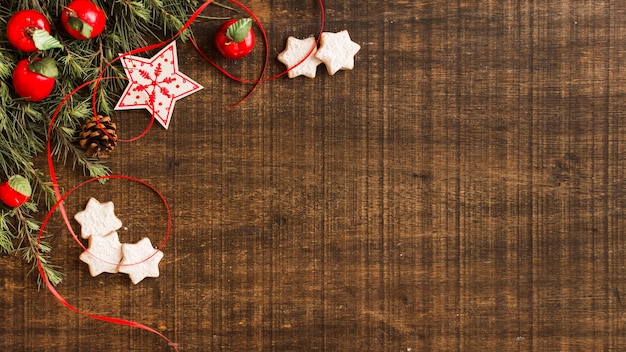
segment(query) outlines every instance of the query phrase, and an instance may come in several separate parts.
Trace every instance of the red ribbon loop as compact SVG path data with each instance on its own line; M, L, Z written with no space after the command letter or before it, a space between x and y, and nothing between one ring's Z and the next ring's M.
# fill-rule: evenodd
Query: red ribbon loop
M100 82L105 79L111 79L115 77L103 77L104 73L109 66L123 57L156 49L175 39L188 29L197 18L213 0L207 0L193 13L181 29L168 40L129 51L120 55L107 64L96 79L82 84L66 95L52 115L47 134L48 138L46 153L50 176L57 201L50 209L42 222L38 235L37 244L39 248L45 228L57 208L68 230L74 239L82 248L86 250L85 246L80 241L72 227L63 203L73 192L86 184L104 179L121 179L135 182L147 187L158 195L165 207L167 214L167 229L163 240L159 246L159 250L165 246L171 231L171 213L165 197L155 188L144 181L126 175L111 175L91 178L75 186L62 195L54 166L51 142L52 133L56 119L61 109L74 94L93 83L92 108L97 119L97 89ZM169 346L178 352L178 345L173 342L160 332L150 327L140 323L124 319L99 315L82 311L71 304L59 293L48 279L45 273L39 257L37 257L37 266L41 277L47 288L60 303L70 310L78 314L110 323L132 327L144 330L157 335L167 341ZM265 51L264 62L260 76L255 80L246 80L235 77L211 60L198 48L194 40L191 41L201 55L212 65L233 80L244 83L252 83L253 87L242 99L229 107L233 108L244 101L251 95L261 82L273 80L284 75L295 66L269 78L263 78L267 68L268 60L268 47L267 36L261 22L251 10L236 0L228 0L241 8L251 16L258 26L263 38ZM135 137L125 140L117 140L123 142L129 142L137 140L146 135L154 122L155 116L151 113L151 119L145 130ZM320 36L323 31L324 25L324 9L322 0L318 0L321 14ZM307 54L296 66L305 61L313 50Z

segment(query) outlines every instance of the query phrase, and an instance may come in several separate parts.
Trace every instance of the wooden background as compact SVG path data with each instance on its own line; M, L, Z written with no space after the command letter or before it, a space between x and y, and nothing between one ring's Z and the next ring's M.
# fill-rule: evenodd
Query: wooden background
M250 86L232 81L204 62L187 43L179 43L180 69L206 88L178 102L169 131L156 125L144 139L118 146L108 164L115 173L141 178L163 191L172 209L173 229L157 279L147 279L134 287L125 275L89 276L87 266L77 259L81 251L56 217L50 226L55 260L67 276L57 290L70 302L83 311L134 320L153 327L176 342L181 351L615 351L626 349L624 302L626 296L625 167L626 101L626 3L614 0L575 0L326 1L326 31L347 30L361 47L354 70L330 76L320 65L317 78L278 79L264 84L237 109L226 108L244 96ZM37 291L36 278L17 257L1 257L0 346L7 351L171 351L164 340L145 331L103 323L74 314L62 306L45 289ZM163 239L166 214L157 197L145 188L127 181L111 181L105 186L90 184L67 199L69 213L81 210L90 196L113 202L126 228L119 235L125 243L147 236L157 243ZM276 59L289 35L305 38L318 32L320 16L317 1L252 1L246 2L265 25L268 35L270 76L285 69ZM148 114L143 110L116 114L122 137L133 137L147 125ZM236 74L253 79L259 72L264 50L259 42L254 56L235 63L218 62ZM203 20L194 27L202 45L213 55L208 41L219 21ZM80 171L59 165L63 187L70 188L82 179Z

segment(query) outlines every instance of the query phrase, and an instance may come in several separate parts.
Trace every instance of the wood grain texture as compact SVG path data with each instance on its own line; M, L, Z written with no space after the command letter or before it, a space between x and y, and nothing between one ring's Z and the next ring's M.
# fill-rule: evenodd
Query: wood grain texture
M235 110L226 108L244 95L250 86L233 82L202 61L188 43L179 45L181 70L206 88L178 102L169 131L156 127L141 141L119 145L109 163L114 172L144 179L165 193L173 213L173 233L164 250L161 277L132 285L126 276L104 274L93 279L78 258L80 251L57 218L50 226L55 259L67 274L59 293L83 311L135 320L155 328L177 342L181 351L616 351L626 348L623 294L626 290L624 142L625 74L626 3L605 0L471 1L326 1L326 31L347 30L361 47L354 69L329 76L320 66L317 78L279 79L265 83ZM69 312L44 290L37 291L35 279L16 257L3 256L0 276L1 348L14 351L169 351L163 340L143 331L98 322ZM164 237L165 213L155 194L127 181L112 181L106 186L91 184L68 199L68 212L80 211L89 196L116 202L116 212L127 227L119 235L127 243L148 235L156 243ZM268 33L270 76L284 69L275 59L289 35L304 37L315 34L320 20L316 1L283 2L251 0L246 4L258 14ZM148 122L145 112L124 112L115 116L125 137L138 134ZM236 74L250 79L259 73L263 52L259 45L254 56L239 63L219 62ZM219 23L206 20L196 27L202 46L210 51L208 39ZM81 180L76 170L59 166L65 188Z

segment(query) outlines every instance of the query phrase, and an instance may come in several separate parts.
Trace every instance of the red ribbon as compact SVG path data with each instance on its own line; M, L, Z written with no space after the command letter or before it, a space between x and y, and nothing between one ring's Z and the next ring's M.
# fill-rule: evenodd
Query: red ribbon
M97 89L100 81L106 79L113 79L113 77L104 77L104 72L114 62L126 56L144 52L161 47L170 41L165 41L136 49L120 55L114 59L102 70L97 79L82 84L66 95L52 115L48 130L47 159L52 184L57 201L50 209L42 222L37 239L37 245L39 249L44 231L54 211L58 209L68 230L74 239L83 249L87 250L81 242L72 227L63 203L66 198L79 188L89 183L104 179L121 179L135 182L147 187L159 196L165 207L167 214L167 228L165 236L158 249L162 249L168 240L171 230L171 213L165 197L155 188L144 181L126 175L111 175L91 178L79 184L62 194L60 190L58 180L54 166L51 142L52 133L56 119L61 109L74 94L93 83L92 106L93 111L97 111ZM163 334L155 329L140 323L124 319L94 314L82 311L71 304L57 291L47 277L39 257L37 257L37 266L41 277L47 288L62 305L74 312L84 316L110 323L137 328L150 332L164 339L173 350L178 351L178 346ZM209 59L197 46L194 40L191 41L198 51L208 62L230 78L239 82L254 84L247 94L238 102L230 106L230 108L237 106L250 96L261 82L275 79L285 74L306 60L315 47L299 62L295 66L272 77L263 79L268 64L268 45L267 36L260 21L252 11L242 4L235 0L228 0L245 11L251 16L258 26L263 38L265 53L263 68L258 79L254 80L246 80L235 77ZM206 7L214 1L207 0L196 10L184 25L170 40L174 40L189 28ZM129 142L137 140L146 135L154 122L155 117L152 113L151 119L145 130L135 137L125 140L117 140L121 142ZM320 36L324 26L324 9L322 0L318 0L321 14Z
M121 175L108 175L89 179L79 184L61 196L59 198L58 186L55 182L54 187L58 198L57 202L53 205L43 221L37 239L37 246L39 247L45 227L56 209L59 208L68 228L76 242L83 248L85 248L79 240L68 221L66 212L63 205L63 201L76 190L88 183L99 180L106 179L124 179L139 183L149 188L156 193L163 202L166 207L168 216L166 236L158 249L163 247L167 241L171 228L171 213L164 197L157 189L143 181L132 177ZM157 335L166 340L168 344L178 351L177 345L160 332L150 327L140 323L128 320L89 313L80 310L65 300L50 282L45 274L44 270L39 257L37 257L37 264L39 272L47 288L58 301L67 308L76 313L95 319L111 323L133 327L148 331ZM143 261L147 260L158 252L156 251ZM54 174L54 169L51 165L51 174ZM50 153L48 159L50 163ZM56 180L56 175L52 178Z
M54 212L58 208L68 229L77 243L84 247L80 242L76 234L73 230L64 207L63 201L76 190L88 183L104 179L124 179L139 183L149 188L157 194L164 204L166 208L168 218L167 223L167 231L164 239L159 248L163 247L167 241L171 228L171 214L165 198L158 190L147 183L138 179L129 176L121 175L111 175L98 177L89 179L79 184L62 195L60 191L57 177L54 166L51 148L51 136L54 124L62 106L69 100L71 96L81 89L90 84L94 83L94 80L83 84L78 87L65 97L52 115L48 131L47 154L47 159L54 191L57 199L56 203L50 209L43 221L38 234L37 243L37 247L39 248L45 228ZM178 351L177 345L160 332L150 327L140 323L128 320L89 313L80 310L65 300L58 292L48 279L45 273L39 256L37 258L37 266L41 277L48 289L57 300L67 308L76 313L95 319L111 323L138 328L155 334L166 340L168 344Z
M321 16L321 20L319 32L315 44L304 57L293 66L269 78L263 78L263 74L268 60L268 55L267 36L258 18L248 9L243 5L233 0L229 0L246 11L253 19L257 24L263 37L265 46L265 60L264 71L258 79L252 80L244 79L233 75L209 58L199 47L195 40L191 39L193 45L197 51L205 60L219 71L231 79L241 83L254 83L253 91L257 86L258 84L262 82L274 80L281 77L297 67L305 61L313 52L319 43L325 24L325 12L323 2L322 0L318 0L318 4L320 8ZM243 102L252 92L251 90L247 96L238 102L230 106L231 108Z

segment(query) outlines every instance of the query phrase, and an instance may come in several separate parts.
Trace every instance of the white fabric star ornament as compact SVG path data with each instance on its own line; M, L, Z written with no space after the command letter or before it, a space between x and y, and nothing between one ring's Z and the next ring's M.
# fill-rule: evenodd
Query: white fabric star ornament
M155 118L166 130L169 126L176 101L204 88L203 87L179 71L176 47L177 42L173 41L151 58L145 58L129 55L121 58L122 64L129 80L129 83L122 95L115 108L116 110L137 109L145 108L153 114Z
M330 75L334 75L338 70L351 70L354 66L354 57L361 47L356 43L352 41L347 30L342 31L337 33L325 32L322 33L320 39L320 46L315 56L325 64Z
M287 42L285 50L278 55L277 59L286 65L289 70L287 74L289 78L294 78L301 75L311 78L315 78L317 69L317 66L322 62L315 55L317 50L315 37L311 37L304 39L298 39L292 36L288 36ZM309 57L305 56L309 53ZM300 64L296 66L301 60ZM303 62L302 60L306 57Z
M122 244L120 243L118 233L115 231L105 236L91 236L89 239L89 244L88 249L79 256L79 259L89 265L90 274L94 277L104 272L111 273L117 273L119 264L122 258Z
M119 267L119 272L128 274L133 284L137 284L145 278L148 277L159 277L159 269L158 264L164 255L161 251L154 248L153 247L149 238L144 238L135 244L122 244L122 260Z
M74 218L81 226L81 236L84 240L92 236L104 236L119 229L122 225L121 219L117 218L114 212L114 205L112 201L101 203L96 198L90 197L85 209L75 214Z

